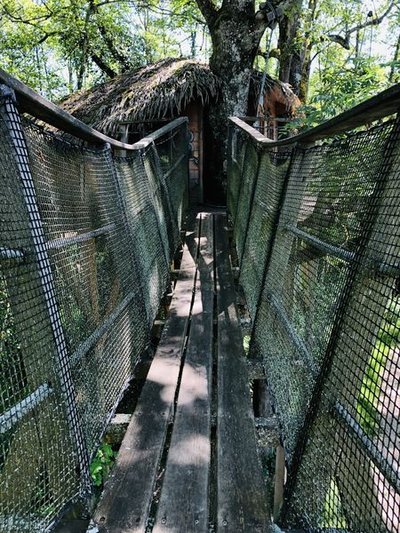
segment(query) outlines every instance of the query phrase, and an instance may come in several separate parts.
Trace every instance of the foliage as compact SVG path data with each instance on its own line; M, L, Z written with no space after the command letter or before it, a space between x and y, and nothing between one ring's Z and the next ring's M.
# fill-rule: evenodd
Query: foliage
M101 487L104 483L115 461L116 454L112 448L109 444L103 443L99 448L95 456L90 465L90 473L91 479L93 483L96 487Z
M243 338L243 348L246 355L247 356L248 356L250 348L251 336L249 335L244 335Z
M20 342L16 331L14 317L12 312L9 294L6 279L0 271L0 414L11 408L14 404L23 399L29 392L27 384L26 374L22 359ZM0 471L3 466L9 450L9 447L15 432L15 427L12 428L0 435Z
M336 528L339 530L345 530L347 526L346 521L343 515L340 494L338 487L334 480L331 480L330 486L326 496L326 499L324 503L324 507L321 519L320 527L325 528Z
M183 10L184 2L177 0L161 3L150 0L138 3L127 0L49 0L45 2L33 0L5 0L0 7L0 66L35 89L54 99L74 90L92 85L108 77L112 77L125 70L135 68L168 56L183 55L182 42L196 35L197 31L204 26L195 5L191 4ZM192 46L192 55L195 55L195 46Z
M10 408L13 404L22 399L26 391L26 378L21 356L21 349L19 341L15 331L14 318L12 313L6 281L0 272L0 397L1 401L0 410L4 411ZM17 376L19 381L15 380Z
M299 108L297 117L287 125L286 132L290 134L306 129L310 129L369 98L388 87L388 81L385 72L386 64L379 64L372 58L357 58L353 57L346 61L341 67L331 63L318 73L318 80L313 80L312 93L307 103Z
M350 57L340 68L332 62L331 64L326 64L324 69L319 74L319 78L314 87L314 94L310 99L310 104L315 106L320 110L321 118L326 119L332 117L345 110L372 96L381 90L385 88L385 76L382 68L373 58L359 57Z
M366 370L361 389L358 399L357 410L360 425L368 435L373 436L378 432L380 415L377 409L377 405L381 392L381 388L382 378L388 358L392 356L400 343L400 302L398 296L390 301L379 331L377 337L376 343L368 364Z
M56 97L60 94L82 86L85 77L92 82L94 72L89 62L95 52L101 55L104 62L117 53L117 46L122 46L131 40L123 39L127 33L123 19L123 12L118 5L107 5L107 0L100 11L95 9L93 0L50 0L46 2L37 2L33 0L5 0L0 11L3 19L1 45L2 67L23 80L34 88L40 90L49 96ZM108 39L112 34L112 40ZM110 68L114 67L112 62Z

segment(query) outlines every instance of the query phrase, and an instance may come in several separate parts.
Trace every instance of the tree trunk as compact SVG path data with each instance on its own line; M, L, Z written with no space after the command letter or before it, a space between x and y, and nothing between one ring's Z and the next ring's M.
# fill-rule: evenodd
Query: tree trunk
M396 73L398 72L397 63L399 62L400 58L400 34L399 34L393 58L389 76L389 80L390 84L395 82L397 77Z
M291 85L296 95L300 95L300 85L302 74L302 52L297 38L300 27L300 17L302 4L302 0L294 0L289 10L279 23L279 32L278 47L280 51L280 62L279 79L282 81Z
M225 173L224 164L226 157L227 120L230 115L242 116L247 114L249 84L253 66L259 47L261 39L267 27L272 25L280 17L280 29L279 46L281 53L280 80L291 84L296 94L306 91L307 87L301 89L300 84L303 73L303 60L306 54L297 43L298 31L300 27L300 19L302 0L276 0L270 3L261 3L257 14L254 0L223 0L221 7L217 8L212 0L195 0L205 19L211 35L213 50L210 60L210 68L221 82L221 96L219 101L210 103L205 126L205 149L208 155L205 164L204 180L206 201L225 203ZM284 17L272 9L271 4L284 10ZM309 64L304 71L309 77ZM317 0L309 0L312 5ZM310 50L307 56L309 62Z
M210 104L208 116L208 122L205 126L208 140L206 148L208 155L205 165L205 190L206 200L217 203L225 203L225 175L224 162L226 158L227 122L229 115L243 116L247 113L249 83L254 60L256 56L261 38L267 26L266 20L256 20L254 2L242 0L224 1L220 9L216 10L211 3L198 0L199 6L206 19L211 35L213 50L210 60L210 67L212 71L221 81L221 96L219 100Z
M315 23L317 6L318 0L309 0L308 5L308 12L309 14L306 21L306 27L302 53L301 58L301 76L299 86L299 91L298 95L301 101L305 102L307 98L308 92L311 69L312 57L312 51L314 43L312 36L312 29Z

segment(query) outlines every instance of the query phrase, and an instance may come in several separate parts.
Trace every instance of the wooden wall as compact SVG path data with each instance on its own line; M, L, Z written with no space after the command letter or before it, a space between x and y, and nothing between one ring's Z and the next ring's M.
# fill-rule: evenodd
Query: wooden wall
M178 116L187 116L189 120L190 143L191 149L189 164L189 191L191 203L196 204L203 202L203 155L204 151L203 140L203 106L199 100L190 103ZM143 137L161 127L177 116L170 118L159 119L121 123L120 126L120 137L123 142L133 143L138 141Z
M182 113L182 116L188 116L189 122L189 129L191 137L190 141L191 147L191 152L189 164L189 189L190 199L192 203L202 203L203 199L203 108L200 102L191 102Z

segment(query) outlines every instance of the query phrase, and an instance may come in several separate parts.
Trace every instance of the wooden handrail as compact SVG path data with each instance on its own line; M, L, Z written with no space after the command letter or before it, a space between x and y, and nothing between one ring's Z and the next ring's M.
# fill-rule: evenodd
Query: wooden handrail
M251 126L242 120L236 117L230 117L230 121L243 130L250 134L258 143L262 143L267 145L271 148L299 143L306 144L327 138L375 121L396 113L400 110L400 84L396 84L388 89L329 120L309 130L288 138L275 141L267 138Z
M132 144L123 143L104 134L92 128L34 91L17 79L16 79L0 68L0 83L6 85L15 93L16 101L19 110L39 119L56 128L88 142L99 145L103 145L107 143L112 147L119 150L133 151L145 148L158 138L164 135L181 124L188 121L187 117L181 117L175 120L136 143Z

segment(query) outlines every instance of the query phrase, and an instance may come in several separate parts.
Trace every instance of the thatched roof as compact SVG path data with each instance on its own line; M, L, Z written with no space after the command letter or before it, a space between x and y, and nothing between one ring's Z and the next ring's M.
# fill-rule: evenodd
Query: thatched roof
M301 104L299 99L292 90L291 86L287 83L282 82L271 77L270 75L266 74L264 81L264 110L266 114L270 113L270 104L274 103L274 105L279 104L279 107L289 115L294 115L297 109ZM252 82L250 88L249 101L254 103L257 106L263 78L264 74L258 71L254 71L252 77Z
M219 90L219 81L206 65L193 60L181 59L165 59L137 70L124 73L111 80L86 91L74 93L60 104L62 108L89 125L109 135L116 135L118 123L126 121L142 121L177 116L183 111L189 102L196 98L200 99L203 104L208 102L212 98L216 98Z
M129 71L91 89L72 94L60 104L62 108L87 124L111 136L118 135L118 124L122 122L154 120L179 116L193 99L199 99L203 104L218 97L221 85L216 76L212 73L207 65L193 60L168 58L134 71ZM288 85L267 76L264 85L265 102L272 101L281 103L290 115L300 103ZM262 74L254 70L249 98L250 108L256 109L261 85Z

